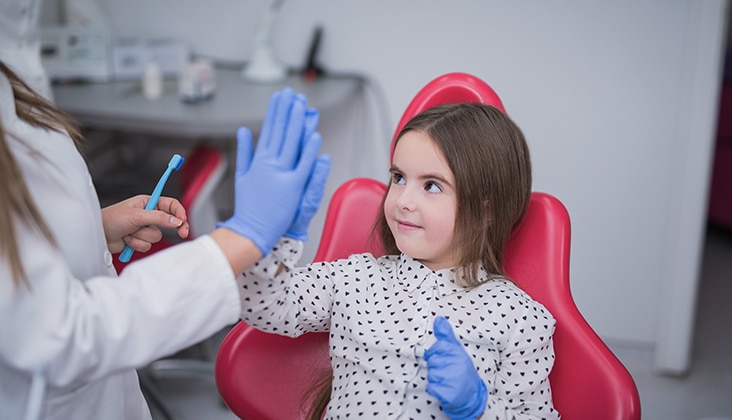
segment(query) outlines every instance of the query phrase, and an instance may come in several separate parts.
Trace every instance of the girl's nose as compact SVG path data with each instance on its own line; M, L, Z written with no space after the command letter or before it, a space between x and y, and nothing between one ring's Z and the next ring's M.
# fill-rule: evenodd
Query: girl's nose
M397 197L396 203L399 209L403 211L410 211L414 210L414 204L413 195L410 188L404 188L399 194L398 199Z

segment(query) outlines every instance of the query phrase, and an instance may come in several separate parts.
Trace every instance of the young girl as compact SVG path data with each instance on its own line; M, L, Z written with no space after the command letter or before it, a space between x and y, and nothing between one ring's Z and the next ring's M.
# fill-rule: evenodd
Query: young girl
M256 328L293 337L306 332L330 331L330 354L333 373L326 418L363 417L373 418L530 419L559 419L553 404L548 376L554 361L552 338L555 322L551 314L510 280L504 270L504 253L510 234L524 216L530 198L531 174L528 147L520 130L505 114L488 105L463 103L434 107L414 117L399 134L394 153L391 177L375 232L380 233L388 255L378 258L370 254L352 255L347 259L295 268L302 244L285 238L239 280L243 291L242 318Z

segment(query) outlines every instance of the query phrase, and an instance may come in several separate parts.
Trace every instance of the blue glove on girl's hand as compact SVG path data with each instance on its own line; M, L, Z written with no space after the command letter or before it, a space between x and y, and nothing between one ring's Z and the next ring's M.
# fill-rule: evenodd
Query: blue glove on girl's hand
M306 188L296 215L294 221L287 231L283 236L302 241L308 241L307 231L311 220L317 211L323 198L325 186L330 167L330 157L326 155L322 155L318 159L308 180ZM319 114L317 110L313 108L307 108L305 116L305 134L306 138L314 135L320 135L315 132L319 119Z
M473 420L482 415L486 408L487 402L487 388L477 371L463 345L457 340L447 319L443 317L436 317L434 321L434 335L437 340L423 355L428 367L427 383L427 392L438 399L444 412L453 420Z
M240 128L237 134L238 145L235 178L235 199L233 216L217 226L224 227L250 239L265 256L295 220L295 216L301 204L305 188L315 168L322 137L312 129L306 130L306 101L303 95L297 95L288 87L272 95L253 158L252 153L253 145L251 131L245 127Z
M308 238L307 231L311 220L317 211L323 198L325 186L331 163L330 156L323 155L318 157L313 169L312 173L309 179L294 221L288 230L283 236L306 242Z

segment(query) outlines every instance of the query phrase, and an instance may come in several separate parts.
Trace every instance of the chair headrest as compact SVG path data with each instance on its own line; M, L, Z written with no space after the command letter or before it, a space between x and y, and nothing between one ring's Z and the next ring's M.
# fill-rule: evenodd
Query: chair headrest
M395 142L398 135L404 126L412 117L425 110L441 104L464 102L479 102L494 106L505 113L503 105L498 95L486 82L468 73L452 72L438 77L427 84L418 92L407 107L398 124L391 143L390 163L393 157Z

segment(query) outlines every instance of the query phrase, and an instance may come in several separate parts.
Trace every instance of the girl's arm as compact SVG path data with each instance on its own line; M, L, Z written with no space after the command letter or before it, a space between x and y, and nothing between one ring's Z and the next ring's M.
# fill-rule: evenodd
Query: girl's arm
M517 309L510 314L516 321L509 336L504 340L500 349L500 357L494 379L489 386L488 406L483 416L484 419L559 419L559 415L553 407L550 385L548 377L554 363L553 336L556 321L541 304L530 300L521 302L510 302Z
M295 263L300 257L302 250L302 242L283 237L274 247L271 253L264 257L238 278L242 303L241 318L250 325L265 331L295 337L307 332L315 332L328 331L337 274L346 260L341 260L330 263L314 263L304 267L295 267Z

